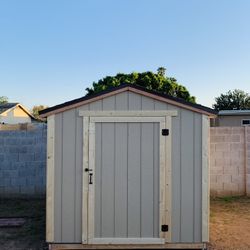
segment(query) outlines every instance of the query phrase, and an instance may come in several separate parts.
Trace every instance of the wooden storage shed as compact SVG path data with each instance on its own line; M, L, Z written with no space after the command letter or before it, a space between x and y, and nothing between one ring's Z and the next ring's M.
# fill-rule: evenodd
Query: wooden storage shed
M125 84L92 96L88 96L71 101L46 109L39 114L43 117L47 117L48 123L47 187L47 203L46 236L47 240L51 245L52 249L74 249L116 247L129 248L133 247L158 248L172 248L183 247L202 248L209 239L209 118L215 115L215 111L209 108L164 95L137 86Z

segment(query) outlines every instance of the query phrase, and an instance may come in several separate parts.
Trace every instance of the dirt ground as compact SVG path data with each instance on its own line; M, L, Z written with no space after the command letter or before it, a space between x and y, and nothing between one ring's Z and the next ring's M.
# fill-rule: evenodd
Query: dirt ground
M25 219L25 224L21 227L16 227L12 228L0 227L0 249L3 250L48 250L47 245L45 242L45 200L43 199L30 200L6 199L0 199L0 218L17 217L21 217Z
M214 199L211 200L210 219L210 242L209 249L214 249L218 250L222 249L226 249L239 250L237 249L245 250L250 249L250 198L240 197L226 197L228 198Z
M238 198L232 197L217 199L211 199L210 226L210 240L209 249L214 250L227 249L238 250L236 249L245 250L250 249L250 198L240 197ZM13 217L20 217L25 218L25 223L22 227L10 228L0 228L0 250L48 250L47 245L45 242L45 200L20 200L0 199L0 218Z

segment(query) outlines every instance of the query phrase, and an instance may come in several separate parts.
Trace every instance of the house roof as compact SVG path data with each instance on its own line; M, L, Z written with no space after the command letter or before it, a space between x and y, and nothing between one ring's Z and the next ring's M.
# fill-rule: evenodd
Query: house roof
M39 113L42 118L54 114L58 113L90 103L104 98L110 96L127 91L129 91L140 94L146 96L171 104L193 111L211 116L217 116L217 111L213 109L197 104L192 103L179 98L164 94L154 91L146 89L140 86L132 84L122 84L122 85L115 87L110 88L95 94L88 96L87 95L83 97L66 102L40 111Z
M0 104L0 115L6 112L8 112L12 109L13 109L18 106L19 107L33 119L36 119L26 108L19 103L2 103L4 104Z
M250 110L220 110L218 113L219 116L235 116L246 115L250 115Z
M1 114L10 109L16 106L17 105L19 104L17 103L2 103L4 104L0 104L0 114Z

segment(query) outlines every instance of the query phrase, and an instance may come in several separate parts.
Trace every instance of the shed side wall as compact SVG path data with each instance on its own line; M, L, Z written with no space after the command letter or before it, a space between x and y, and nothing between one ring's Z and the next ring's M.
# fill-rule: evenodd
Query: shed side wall
M178 116L172 118L172 206L172 242L201 242L201 116L200 114L185 110L153 99L129 92L124 92L84 106L61 113L56 115L55 124L56 128L55 137L55 205L55 242L77 243L81 243L81 219L82 215L81 210L82 182L82 130L83 132L82 118L78 116L78 110L178 110Z

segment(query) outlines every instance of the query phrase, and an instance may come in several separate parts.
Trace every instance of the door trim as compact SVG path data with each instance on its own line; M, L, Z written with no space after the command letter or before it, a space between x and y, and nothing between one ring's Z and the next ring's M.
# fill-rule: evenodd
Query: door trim
M88 185L88 173L84 171L86 168L93 169L93 173L95 173L95 122L159 122L160 124L160 167L160 183L159 191L160 198L159 217L159 231L160 233L159 238L126 238L122 239L125 243L124 244L136 243L140 244L140 242L149 243L149 240L154 239L150 243L160 244L166 242L171 242L171 164L171 140L172 142L171 133L172 135L171 126L171 116L177 115L177 111L107 111L79 111L80 115L85 115L83 118L83 188L82 211L82 244L101 244L105 244L108 240L112 244L123 244L118 240L122 240L119 238L94 238L94 185ZM168 128L170 132L168 136L161 136L161 129L164 128ZM168 224L169 232L161 232L161 225ZM93 175L93 183L95 180L95 175ZM150 115L158 113L152 117ZM134 116L136 114L139 116Z

